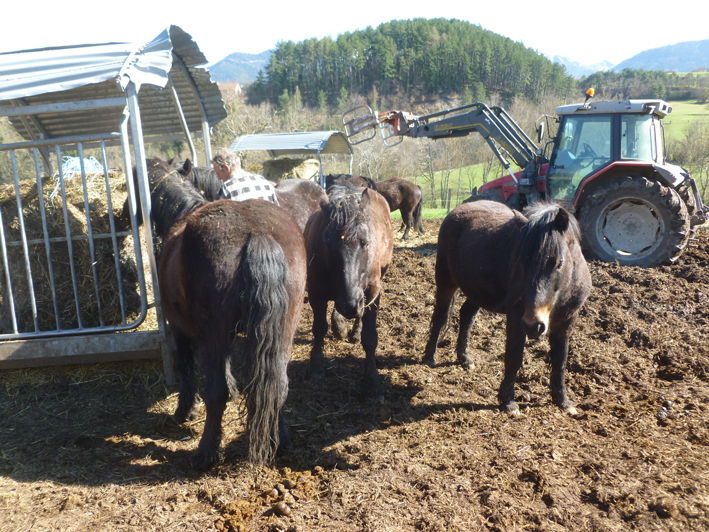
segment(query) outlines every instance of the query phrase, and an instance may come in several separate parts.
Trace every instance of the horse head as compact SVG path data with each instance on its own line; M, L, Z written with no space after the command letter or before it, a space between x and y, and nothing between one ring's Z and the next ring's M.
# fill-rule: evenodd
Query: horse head
M336 186L331 189L328 203L321 206L329 222L324 234L324 242L327 249L326 259L329 270L332 274L336 292L335 307L342 316L349 319L362 316L366 303L365 291L369 284L370 272L373 266L374 256L370 249L371 237L369 223L369 214L370 198L367 189L361 189L349 186Z
M577 265L584 260L581 252L579 227L574 217L560 205L538 204L525 211L528 221L521 229L513 247L511 273L520 289L514 291L521 299L523 306L522 326L527 336L536 340L548 331L551 315L576 297L577 283L574 283Z

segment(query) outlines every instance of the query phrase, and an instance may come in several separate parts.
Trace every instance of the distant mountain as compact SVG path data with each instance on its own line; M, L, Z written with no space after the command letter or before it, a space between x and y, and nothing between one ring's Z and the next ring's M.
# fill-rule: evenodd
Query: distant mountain
M567 73L577 79L588 76L599 71L610 70L613 68L613 64L608 61L604 61L590 65L580 63L561 56L555 56L551 59L552 62L561 64L565 66Z
M709 39L707 40L685 42L644 51L616 65L612 70L619 72L626 68L634 69L688 72L709 67Z
M237 83L244 85L252 82L257 78L258 72L268 64L271 54L271 50L257 54L235 53L229 55L225 58L209 67L209 70L213 81L220 83Z

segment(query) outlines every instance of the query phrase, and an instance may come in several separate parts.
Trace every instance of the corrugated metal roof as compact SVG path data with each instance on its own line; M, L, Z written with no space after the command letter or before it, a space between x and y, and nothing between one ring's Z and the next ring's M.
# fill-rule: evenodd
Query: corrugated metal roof
M281 155L324 154L353 154L351 146L345 135L339 131L318 131L314 132L304 132L269 134L252 134L241 136L234 140L229 149L235 152L253 150L262 150L267 151L273 157Z
M144 136L183 133L174 105L171 90L167 87L169 75L173 82L189 128L193 132L201 132L202 118L199 101L195 96L192 86L193 82L211 128L225 118L227 114L218 86L212 80L206 68L199 68L208 62L188 33L177 26L169 26L149 43L114 43L39 49L0 54L0 107L16 107L111 98L124 98L124 87L132 80L137 87ZM18 116L10 116L11 123L25 140L35 140L42 134L47 138L115 132L123 111L122 107L106 107L98 109L81 109L58 113L50 111L33 114L31 120L23 120Z

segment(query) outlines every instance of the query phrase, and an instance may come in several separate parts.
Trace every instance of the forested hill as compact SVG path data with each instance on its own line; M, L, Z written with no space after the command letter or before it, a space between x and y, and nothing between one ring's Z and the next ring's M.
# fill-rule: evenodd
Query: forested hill
M254 83L249 86L249 103L258 103L265 100L275 101L284 94L293 95L299 93L304 103L313 106L333 105L350 95L370 96L375 89L380 96L429 94L436 92L455 92L467 99L484 100L486 94L495 92L507 97L519 95L535 99L551 94L565 95L574 92L575 82L562 65L552 63L549 59L517 42L464 21L441 19L394 20L379 26L340 35L336 38L310 39L297 43L290 41L279 43L268 63Z

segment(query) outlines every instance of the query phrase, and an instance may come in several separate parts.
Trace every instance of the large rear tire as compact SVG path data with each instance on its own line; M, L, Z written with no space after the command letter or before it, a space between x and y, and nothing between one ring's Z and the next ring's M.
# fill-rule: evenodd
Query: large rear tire
M690 232L690 222L686 205L675 190L639 176L631 176L618 180L613 180L600 186L586 201L579 211L579 221L581 225L586 253L589 258L596 258L603 261L643 267L652 267L673 263L686 246Z

